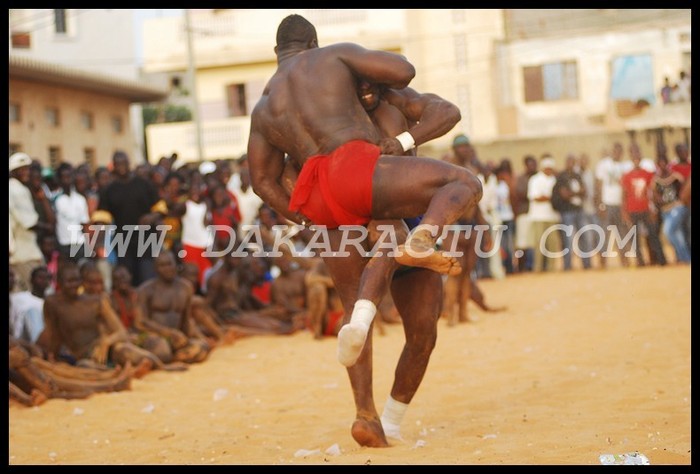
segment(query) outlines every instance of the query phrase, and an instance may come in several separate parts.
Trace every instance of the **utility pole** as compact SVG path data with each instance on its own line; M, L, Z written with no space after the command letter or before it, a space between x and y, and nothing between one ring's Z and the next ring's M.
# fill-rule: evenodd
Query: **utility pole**
M195 125L195 131L197 147L197 161L201 161L205 159L202 141L201 124L200 120L198 95L197 94L195 64L195 55L193 47L193 43L189 9L184 9L185 21L185 25L187 41L188 57L188 69L189 81L191 85L191 90L193 105L192 115Z

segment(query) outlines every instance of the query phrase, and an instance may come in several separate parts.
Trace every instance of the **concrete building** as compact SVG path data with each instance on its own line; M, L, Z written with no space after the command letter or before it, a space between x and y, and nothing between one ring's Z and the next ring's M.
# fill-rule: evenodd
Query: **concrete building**
M462 120L449 135L422 146L421 155L437 157L449 152L452 137L462 131L470 136L482 158L493 160L511 156L517 169L524 153L552 152L562 164L565 152L585 152L595 158L614 140L628 141L634 129L653 138L639 141L644 151L651 156L655 141L685 139L690 127L690 103L662 109L657 99L665 75L675 80L682 69L690 71L690 10L506 10L498 9L290 10L190 10L190 26L192 54L188 54L188 37L183 17L149 20L144 33L144 72L159 75L161 81L175 81L191 91L183 100L198 111L198 122L148 126L149 155L167 155L176 149L185 160L236 158L246 151L250 111L276 66L273 50L276 28L283 17L298 12L316 25L320 46L343 41L356 42L370 48L402 53L416 66L417 74L411 85L418 90L434 92L460 106ZM657 132L670 122L675 124L670 131ZM197 129L202 153L198 152Z
M141 81L140 69L137 59L134 10L130 9L9 9L9 52L12 57L48 62L75 70L133 81ZM143 162L145 149L144 141L142 113L140 104L131 103L128 107L129 118L126 131L133 136L133 143L127 151L135 162Z
M662 105L659 94L666 76L675 82L681 70L690 71L690 10L661 10L590 9L586 10L504 10L505 38L495 46L495 65L493 81L500 84L494 106L498 111L498 140L482 140L481 151L496 158L518 148L529 149L537 155L546 151L551 152L562 164L565 153L585 151L596 159L615 139L627 143L636 132L644 132L635 137L647 155L653 157L656 142L688 140L690 124L690 102ZM515 154L514 158L520 159L523 154Z
M65 161L76 165L85 162L94 167L108 164L115 150L124 150L128 153L137 146L135 136L131 133L129 108L132 103L163 100L167 93L161 89L147 86L140 82L73 69L37 60L11 55L9 59L9 155L20 150L40 160L44 166L56 167L60 162Z

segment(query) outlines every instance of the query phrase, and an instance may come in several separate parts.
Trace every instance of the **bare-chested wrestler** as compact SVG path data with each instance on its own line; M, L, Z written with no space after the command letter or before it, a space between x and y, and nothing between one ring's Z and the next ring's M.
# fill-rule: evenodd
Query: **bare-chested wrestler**
M397 138L383 139L356 96L356 77L398 89L405 87L413 76L413 68L400 56L368 50L347 43L318 49L314 27L297 15L284 20L278 31L278 69L254 112L248 153L254 186L264 200L297 224L309 218L311 222L334 228L339 224L367 224L371 219L408 218L423 214L422 224L442 225L452 223L481 198L481 184L466 170L435 160L399 156L412 147L402 139L412 137L412 143L423 143L445 133L455 125L435 129L430 121L420 122L407 133L401 132ZM360 298L355 304L366 263L364 256L351 252L351 256L325 260L348 314L355 308L349 327L356 335L344 349L339 345L339 359L347 365L357 412L351 435L363 446L388 446L374 403L372 394L371 341L367 334L376 310L375 301ZM402 285L415 278L417 290L394 299L404 321L407 336L423 335L405 346L397 367L392 396L396 402L385 408L386 428L398 432L398 425L424 374L436 337L436 321L440 312L441 298L433 298L437 288L424 282L418 271L404 274ZM292 196L291 211L287 207L288 197L277 178L282 172L284 151L303 168ZM397 259L398 263L426 267L444 274L460 270L456 262L434 251L428 259ZM437 236L417 231L409 243L412 250L433 248ZM318 172L328 178L337 194L327 192L328 181L322 182L321 191L307 184L308 174ZM338 249L340 233L332 230L329 234L332 250ZM306 79L320 76L334 79L315 84ZM372 288L378 300L383 294L381 284ZM327 158L314 156L333 152L330 172ZM304 190L308 191L308 201L296 207L300 196L304 199ZM322 197L331 207L317 206ZM348 200L363 201L363 205L353 206ZM277 133L280 129L289 130L289 134ZM436 274L435 282L439 284L440 276ZM379 156L381 151L393 153Z
M172 252L164 249L155 259L156 277L146 281L137 290L141 321L134 320L135 327L155 333L165 338L170 343L174 361L189 363L196 363L204 361L211 351L211 347L196 329L191 316L191 299L194 291L190 283L178 275L175 258Z
M280 272L278 276L273 280L271 287L271 303L286 310L282 315L282 319L294 325L298 328L303 328L307 317L305 277L308 270L300 265L292 256L288 251L284 251L281 256L274 259L273 263L279 268Z
M180 275L186 280L190 282L194 291L191 301L191 315L195 323L201 332L207 339L210 345L227 344L233 342L239 335L237 330L231 327L227 328L207 301L205 297L200 294L195 290L199 284L199 267L195 264L191 262L184 262L180 271Z
M225 324L233 326L248 335L261 334L291 334L295 330L292 324L281 319L286 310L271 306L266 307L252 296L251 289L253 283L250 279L253 273L250 269L250 262L254 257L242 257L231 254L227 254L224 258L222 266L208 280L206 300Z
M309 327L315 339L321 339L325 336L337 336L342 324L344 312L342 304L335 288L335 284L328 271L326 264L320 257L306 258L308 264L304 282L306 290L306 303Z
M174 362L173 352L170 344L166 338L148 329L144 324L144 320L138 298L138 292L132 285L132 275L126 266L118 265L112 270L112 291L110 295L110 301L121 322L127 331L131 342L136 345L154 354L164 364L156 367L168 371L182 371L187 370L187 364L180 362Z
M55 294L47 297L44 304L44 314L45 328L38 340L38 345L44 349L49 361L55 361L61 345L65 346L81 366L103 368L107 362L124 366L128 361L138 369L134 375L140 377L153 368L157 368L162 362L149 352L134 345L128 341L128 334L112 308L107 295L77 294L81 281L78 267L71 263L65 263L59 270L58 278L61 289Z
M477 254L476 249L479 244L482 251L488 252L493 248L493 243L490 230L487 229L489 225L478 206L471 216L465 216L459 222L472 227L469 234L461 233L449 233L443 243L444 248L453 248L462 255L459 258L463 272L458 275L448 275L444 285L444 299L441 317L445 318L449 326L453 326L460 322L474 321L475 319L469 316L468 303L471 300L485 312L498 312L506 310L504 306L493 307L487 304L483 295L473 275L477 262ZM479 226L483 226L487 230L479 232Z
M391 139L382 139L356 95L356 78L398 89L405 88L415 75L415 68L402 56L388 52L367 50L356 44L345 43L319 48L314 27L300 15L290 15L282 21L277 32L277 70L265 88L262 97L252 112L248 156L253 187L258 195L279 213L296 223L312 223L334 229L341 225L365 225L372 219L396 219L422 216L421 224L404 246L398 246L396 258L400 264L430 268L441 273L459 273L458 261L433 248L443 225L454 223L464 212L477 204L482 195L481 182L466 170L437 160L399 156L414 145L439 136L446 132L425 127L421 123ZM338 360L346 366L352 366L361 352L376 311L376 305L382 298L389 283L387 274L380 285L364 285L347 322L339 334ZM286 153L301 169L297 183L290 198L280 182Z

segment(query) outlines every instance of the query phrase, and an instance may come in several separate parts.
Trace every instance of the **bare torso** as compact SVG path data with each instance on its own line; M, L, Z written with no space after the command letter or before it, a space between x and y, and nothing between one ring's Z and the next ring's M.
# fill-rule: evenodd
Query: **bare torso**
M211 276L208 286L213 298L210 299L210 306L220 315L240 310L237 294L241 291L238 282L237 271L222 267Z
M58 338L71 352L77 359L89 358L95 345L101 336L100 329L102 322L100 315L100 297L95 295L82 295L73 300L56 295L47 297L45 303L54 314Z
M145 292L148 302L146 306L147 313L145 317L150 319L157 323L170 328L183 330L184 328L188 299L192 292L190 283L178 276L172 283L167 284L156 279L148 282L139 290Z
M304 51L281 62L276 72L267 85L260 100L253 111L254 127L264 133L271 144L289 155L301 166L309 156L328 153L350 140L363 140L373 143L379 143L379 135L354 93L357 81L348 67L339 57L338 52L343 45L337 47L316 48ZM324 80L325 76L333 80Z

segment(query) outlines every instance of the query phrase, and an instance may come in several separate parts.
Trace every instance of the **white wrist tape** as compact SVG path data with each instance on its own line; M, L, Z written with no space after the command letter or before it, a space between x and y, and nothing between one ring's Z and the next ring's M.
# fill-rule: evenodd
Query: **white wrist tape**
M405 131L395 137L401 144L404 151L407 151L413 148L415 144L415 141L412 135L407 131Z

